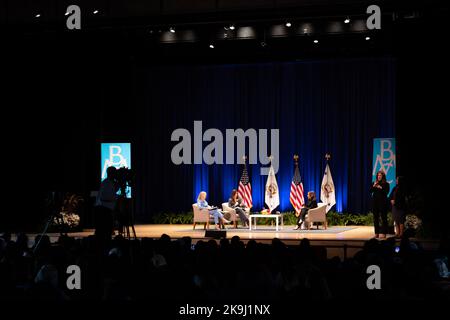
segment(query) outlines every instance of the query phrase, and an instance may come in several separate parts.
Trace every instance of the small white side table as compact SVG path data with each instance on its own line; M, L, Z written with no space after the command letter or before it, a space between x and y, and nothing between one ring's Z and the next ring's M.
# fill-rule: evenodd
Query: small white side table
M281 218L281 227L283 227L284 223L282 214L250 214L249 219L249 230L256 230L257 220L257 218L271 218L276 220L276 231L279 231L279 221ZM253 229L252 219L254 219L254 227Z

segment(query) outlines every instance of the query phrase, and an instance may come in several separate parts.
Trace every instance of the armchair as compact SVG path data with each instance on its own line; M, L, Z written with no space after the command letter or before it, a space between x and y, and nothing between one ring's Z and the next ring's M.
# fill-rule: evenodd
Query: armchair
M313 209L309 209L308 212L305 217L305 221L307 229L309 229L314 222L322 222L324 226L324 229L327 229L326 208L326 204L324 203L318 203L318 207ZM317 227L318 229L318 224Z
M204 223L204 229L205 229L209 228L209 225L212 218L209 213L208 209L199 208L197 204L197 203L192 204L192 205L194 217L193 220L193 229L195 229L197 223Z
M235 209L231 208L228 206L228 202L224 202L223 204L222 202L222 209L225 214L225 217L229 220L233 222L234 228L237 228L237 223L240 219L238 214L237 214ZM251 209L247 208L245 210L246 215L248 216L250 212L250 210Z

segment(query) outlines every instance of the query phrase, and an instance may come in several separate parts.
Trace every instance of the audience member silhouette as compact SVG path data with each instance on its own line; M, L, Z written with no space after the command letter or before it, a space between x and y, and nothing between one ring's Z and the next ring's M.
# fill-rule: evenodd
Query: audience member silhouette
M25 234L19 234L14 241L9 233L0 236L0 299L93 300L130 300L169 299L173 301L201 301L220 302L233 300L238 301L272 301L295 302L307 300L348 299L373 299L400 298L423 299L449 298L448 291L444 291L447 280L443 280L442 263L448 263L449 241L443 238L439 252L426 250L406 236L406 231L398 248L394 238L380 243L374 239L367 241L362 249L351 258L327 257L326 248L312 245L308 239L302 239L298 245L288 245L275 237L270 245L250 239L246 244L237 236L219 241L205 239L195 242L190 238L173 239L165 234L158 239L127 240L120 236L106 242L96 236L80 239L62 236L53 244L48 236L43 236L38 249L34 253ZM72 264L79 265L83 272L83 291L69 290L65 287L66 267ZM381 292L372 292L366 288L367 266L377 263L383 271L382 288ZM35 242L39 241L40 236L36 236Z

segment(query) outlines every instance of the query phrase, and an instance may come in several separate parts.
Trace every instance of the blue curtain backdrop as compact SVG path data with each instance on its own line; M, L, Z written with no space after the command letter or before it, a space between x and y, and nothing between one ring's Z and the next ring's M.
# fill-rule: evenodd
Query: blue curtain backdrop
M203 120L203 132L209 128L218 128L225 135L225 129L280 129L280 165L277 177L280 193L280 210L292 210L289 200L290 185L293 173L293 154L300 155L300 169L305 191L314 190L318 195L325 165L324 153L331 153L330 165L336 191L336 212L366 213L370 208L368 191L371 181L372 139L378 137L395 137L395 61L389 58L354 59L253 64L189 66L152 66L136 68L136 101L141 107L136 119L142 129L136 142L134 151L139 153L137 167L138 210L143 221L153 212L172 211L189 211L199 192L203 190L208 191L208 202L217 205L228 199L231 189L237 187L242 168L238 165L173 165L170 157L171 149L176 143L170 141L172 131L178 128L187 128L193 137L193 120ZM263 207L266 176L260 176L260 165L248 165L252 185L254 209L258 210Z

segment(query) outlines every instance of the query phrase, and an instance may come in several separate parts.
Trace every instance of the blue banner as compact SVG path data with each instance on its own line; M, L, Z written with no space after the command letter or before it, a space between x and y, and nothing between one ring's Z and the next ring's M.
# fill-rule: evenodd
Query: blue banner
M387 181L390 185L390 192L395 187L396 183L396 149L395 138L375 138L373 141L373 150L372 181L375 181L376 179L377 172L381 170L385 172Z
M124 167L131 168L131 143L101 143L101 182L106 178L106 171L108 167L113 166L117 168ZM126 191L127 197L131 197L131 189L129 186Z

